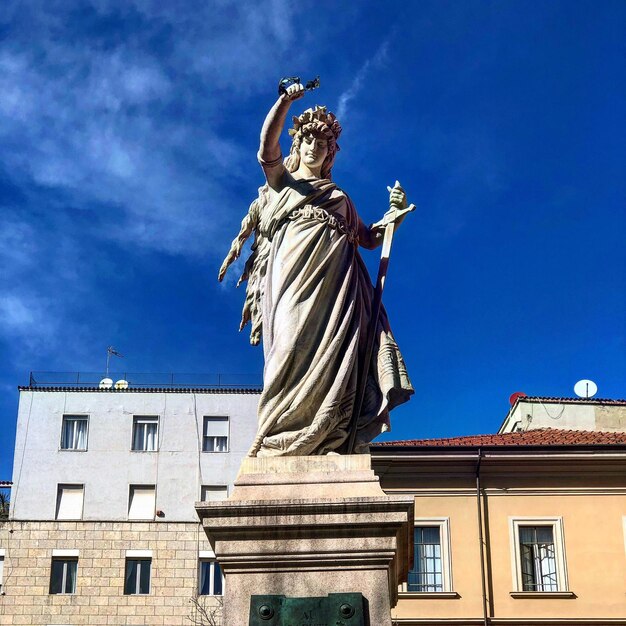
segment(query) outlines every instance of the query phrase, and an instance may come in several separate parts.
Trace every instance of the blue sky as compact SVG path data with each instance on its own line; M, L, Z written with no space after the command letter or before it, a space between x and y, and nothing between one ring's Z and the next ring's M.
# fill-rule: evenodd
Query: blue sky
M216 282L217 270L263 177L255 159L260 126L275 97L277 79L284 75L321 76L322 87L295 108L324 103L339 114L344 130L333 179L351 195L365 222L377 221L387 207L386 186L399 179L418 208L397 231L384 303L417 391L413 401L393 412L393 439L494 432L507 412L509 395L516 390L534 395L569 396L578 378L594 378L601 397L626 397L625 245L626 3L619 1L542 1L368 2L276 1L153 2L149 0L4 0L0 20L0 479L10 479L18 385L27 383L29 370L101 371L110 343L126 356L119 364L125 371L219 373L245 383L261 382L262 349L249 347L247 333L237 333L243 291ZM372 272L376 272L377 253L363 251Z

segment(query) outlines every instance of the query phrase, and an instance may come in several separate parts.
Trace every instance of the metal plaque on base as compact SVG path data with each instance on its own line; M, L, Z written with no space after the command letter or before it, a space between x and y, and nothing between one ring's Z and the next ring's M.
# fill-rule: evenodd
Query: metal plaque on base
M361 593L337 593L322 597L294 598L278 595L251 595L250 606L249 626L366 626L370 623L366 619L366 603Z

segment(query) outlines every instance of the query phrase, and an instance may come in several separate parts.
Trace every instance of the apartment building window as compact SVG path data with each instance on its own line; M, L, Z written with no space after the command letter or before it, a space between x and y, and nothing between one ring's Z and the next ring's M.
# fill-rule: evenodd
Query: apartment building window
M154 519L155 513L155 485L130 485L129 492L128 520L149 520Z
M199 566L199 587L198 591L199 595L204 595L219 596L223 595L224 581L220 565L217 561L210 559L200 559Z
M400 591L411 593L431 593L450 592L452 587L451 582L451 572L449 552L449 522L447 518L438 518L434 519L418 519L414 528L414 561L412 569L409 571L407 583L403 583Z
M145 595L150 593L151 564L152 558L129 558L127 555L125 567L125 574L124 595Z
M513 559L515 566L513 574L514 591L519 592L560 592L567 591L567 581L565 563L562 522L562 518L543 518L537 519L520 518L511 520L511 541L514 552Z
M203 452L228 452L229 423L229 418L225 416L204 416L203 447Z
M225 485L201 485L201 501L225 500L228 496L228 487Z
M74 594L76 591L76 582L78 558L67 558L53 557L52 561L50 583L50 594Z
M83 451L87 449L88 417L81 415L64 415L62 422L61 445L61 450L76 450Z
M57 488L56 520L75 520L82 519L83 509L83 504L84 488L82 484L59 484Z
M4 549L0 549L0 593L4 592L3 586L4 582L4 563L5 551Z
M158 416L133 416L133 423L132 451L156 451L158 448Z

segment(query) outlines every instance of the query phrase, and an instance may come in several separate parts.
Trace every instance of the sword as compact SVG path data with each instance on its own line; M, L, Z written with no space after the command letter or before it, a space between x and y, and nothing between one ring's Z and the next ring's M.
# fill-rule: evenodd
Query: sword
M396 224L396 219L404 214L414 211L416 207L413 203L404 209L400 209L396 204L392 204L390 208L381 221L372 225L372 227L381 226L385 227L378 274L371 310L366 347L364 365L358 384L353 412L349 425L350 434L347 449L347 454L353 454L357 433L358 421L363 405L367 381L374 346L379 315L382 302L382 297L386 280L392 243ZM397 180L394 189L399 188L400 184ZM388 185L387 189L390 193L394 190Z

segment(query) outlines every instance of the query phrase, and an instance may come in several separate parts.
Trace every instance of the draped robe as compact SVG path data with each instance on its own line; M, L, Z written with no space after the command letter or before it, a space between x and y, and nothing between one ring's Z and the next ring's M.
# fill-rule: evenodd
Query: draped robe
M329 180L321 179L293 180L266 204L259 215L254 283L258 286L265 361L264 386L258 409L258 431L249 456L326 454L340 451L347 439L359 378L364 372L364 356L374 289L358 249L358 234L363 225L349 197ZM389 409L408 400L413 391L403 359L389 327L385 311L381 308L377 325L375 345L367 376L365 399L358 420L356 452L366 452L369 441L389 427Z

